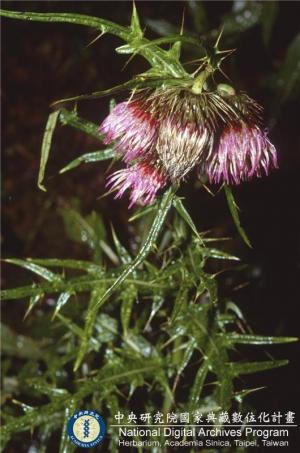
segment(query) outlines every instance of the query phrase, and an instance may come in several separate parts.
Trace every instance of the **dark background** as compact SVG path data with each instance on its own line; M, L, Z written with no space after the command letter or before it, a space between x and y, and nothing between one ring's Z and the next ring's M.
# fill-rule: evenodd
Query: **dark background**
M87 48L96 35L88 28L66 24L45 24L2 19L3 44L2 70L3 107L2 111L3 129L2 145L3 149L3 220L2 239L3 255L13 257L54 257L87 258L83 249L66 238L61 218L58 213L59 207L72 205L74 198L79 199L84 213L88 213L93 209L102 213L108 226L112 222L123 241L129 243L127 199L113 202L111 196L97 200L104 191L107 163L84 165L62 176L57 171L78 155L99 149L99 143L81 133L66 127L56 132L47 174L47 194L38 190L36 184L43 131L50 109L49 104L57 99L108 88L126 80L147 68L147 64L138 56L123 69L127 57L115 55L114 48L123 42L108 34ZM231 296L238 304L257 334L299 336L299 318L298 265L297 260L299 225L299 101L294 96L285 101L276 120L272 117L272 92L267 83L283 62L289 45L299 31L300 8L298 2L279 2L279 11L268 47L262 44L261 28L257 25L240 34L238 41L233 43L237 49L231 60L224 65L225 71L233 80L236 87L244 89L265 106L265 119L271 123L270 136L278 151L280 168L266 178L254 180L235 188L234 193L241 209L241 219L254 247L249 250L237 235L222 193L213 197L195 188L195 178L191 177L181 189L188 208L200 231L211 229L211 235L233 237L227 249L239 255L248 266L239 274L233 277L227 273L223 278L224 292L230 286ZM254 386L267 385L266 389L251 397L255 406L268 412L294 410L299 399L298 343L273 347L272 352L276 358L289 358L289 366L255 376L251 381ZM130 20L131 2L46 2L3 2L1 7L13 10L79 12L95 15L127 25ZM144 26L146 19L166 19L179 29L183 12L186 8L186 29L193 29L192 15L188 12L186 2L136 2ZM97 123L102 121L108 110L108 99L81 102L79 106L80 115ZM203 2L207 16L207 26L212 29L221 25L223 16L231 10L233 2ZM1 282L4 287L20 286L28 282L28 274L11 266L5 266ZM16 301L10 303L4 316L21 332L25 305ZM157 37L148 25L147 32L149 37ZM241 284L241 289L233 290Z

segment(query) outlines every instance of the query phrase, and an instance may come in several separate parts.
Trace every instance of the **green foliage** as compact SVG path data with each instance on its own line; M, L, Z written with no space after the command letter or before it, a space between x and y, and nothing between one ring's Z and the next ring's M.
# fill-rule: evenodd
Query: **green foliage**
M233 195L232 190L229 186L225 184L224 187L226 197L229 208L230 211L235 224L238 231L240 235L246 244L251 248L251 244L247 235L245 231L242 227L240 222L239 213L239 209L234 199Z
M32 338L18 335L5 325L3 329L3 351L12 361L14 357L27 361L28 371L22 380L22 371L15 377L17 384L12 394L16 400L21 385L30 398L33 391L39 403L37 408L23 408L24 415L11 418L12 408L8 412L3 436L7 441L18 432L35 429L40 434L47 421L51 432L64 426L65 413L84 406L87 402L105 415L113 424L114 410L107 408L106 400L117 399L118 409L128 412L128 401L137 389L144 389L149 383L153 388L144 401L145 411L152 407L151 398L160 394L162 399L161 411L186 410L186 405L178 399L178 392L190 374L195 375L187 397L189 411L205 407L206 398L218 409L229 410L235 398L236 378L243 375L272 369L287 364L284 360L270 360L259 362L231 361L231 350L239 344L266 345L296 341L293 337L267 337L240 332L238 314L232 314L231 304L223 305L217 294L217 282L205 269L209 260L226 259L222 251L208 248L198 232L185 228L184 207L181 200L170 190L149 214L154 220L139 254L133 260L113 231L114 249L118 264L102 267L94 250L95 233L91 234L91 242L82 239L82 244L89 247L94 258L91 262L53 259L6 260L11 264L23 267L34 274L37 280L31 286L2 291L3 300L38 296L38 300L30 304L32 329L38 328L37 306L47 299L47 294L57 295L54 310L47 313L47 325ZM86 224L72 223L65 225L68 236L76 241L84 237ZM172 203L181 210L173 210L169 219L169 240L163 244L164 238L159 239L164 219ZM39 360L43 360L45 372L36 379L35 371ZM148 261L149 254L155 244L160 253ZM152 342L152 328L154 324L162 326ZM68 445L63 427L61 434L61 445ZM142 305L142 312L136 317L137 301ZM106 234L97 228L98 241ZM70 364L75 373L75 382L70 376ZM238 390L245 398L249 389ZM49 402L43 404L43 395L47 395ZM75 271L81 275L71 275Z
M66 172L77 167L83 163L87 163L96 162L107 160L112 158L115 156L115 152L113 148L108 147L106 149L89 153L86 153L73 160L67 165L63 168L60 171L61 174Z
M110 426L117 410L129 413L133 394L143 392L143 410L151 412L154 408L163 412L194 410L229 410L237 401L242 405L247 395L257 389L241 388L240 376L274 369L287 364L285 360L270 359L257 362L235 359L239 345L263 346L292 342L295 338L254 335L243 321L244 329L240 328L243 315L233 303L227 303L219 294L217 276L211 272L211 264L218 260L238 261L237 257L210 246L210 240L198 231L181 198L176 195L177 187L170 187L154 205L137 210L130 220L145 233L145 239L140 241L136 256L126 249L113 229L111 237L99 212L84 216L77 205L60 211L68 238L86 248L91 260L58 259L6 259L7 265L16 265L34 274L32 282L26 286L2 290L2 301L29 300L28 310L24 310L29 335L20 335L8 326L2 326L2 343L9 377L4 379L3 401L8 403L2 413L5 424L2 434L3 446L18 434L27 431L31 432L43 451L50 437L60 432L59 453L75 450L66 436L66 422L77 408L91 407L103 414ZM105 96L139 86L172 84L176 78L189 85L192 79L179 60L182 45L195 46L201 55L207 55L201 42L190 33L169 35L149 42L145 37L134 5L130 26L124 27L100 18L68 13L24 13L1 11L2 16L23 20L71 23L90 27L98 33L112 33L127 43L116 49L119 54L142 55L150 64L149 70L130 81L111 89L61 100L57 104ZM225 19L224 35L235 41L241 33L260 22L266 45L269 40L276 15L275 5L272 18L266 18L266 8L256 2L234 2L232 11ZM97 125L64 108L59 108L49 115L42 146L38 186L45 191L44 180L53 134L58 123L77 129L102 142ZM61 174L87 162L98 162L116 157L114 148L110 147L81 155L61 169ZM225 194L235 224L246 245L251 245L240 223L237 206L230 188L225 185ZM189 8L192 12L196 30L201 32L207 28L204 5L190 0ZM297 40L291 47L280 77L285 77L298 44ZM110 431L111 439L110 451L115 451L115 433ZM165 31L165 25L152 22L152 28ZM285 96L295 89L290 80ZM17 399L21 396L27 401L33 401L32 407ZM207 37L215 39L218 30L212 30ZM244 11L251 12L246 21ZM9 371L17 369L12 376Z

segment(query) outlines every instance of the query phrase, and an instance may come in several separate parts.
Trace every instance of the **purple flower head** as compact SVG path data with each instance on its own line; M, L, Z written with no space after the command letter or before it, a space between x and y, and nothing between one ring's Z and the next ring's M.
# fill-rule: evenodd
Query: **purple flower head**
M250 180L254 175L260 177L263 172L267 175L271 168L277 168L277 160L276 149L268 139L266 131L264 131L257 125L248 125L242 124L226 127L221 134L219 142L210 160L207 164L207 175L211 183L217 183L224 182L228 184L238 184L242 181Z
M138 163L132 166L115 172L109 177L107 185L111 187L112 190L117 190L116 198L120 198L128 188L131 190L130 197L130 202L129 209L134 204L138 202L143 205L150 204L154 201L157 191L165 186L167 182L167 179L162 172L150 164L142 163Z
M124 161L128 162L148 152L151 148L156 136L156 124L155 119L151 118L150 114L142 110L137 102L132 102L128 101L117 104L101 125L99 129L100 133L105 136L104 143L108 144L114 140L118 140L116 148L124 157Z
M130 206L137 202L144 204L151 204L159 190L169 183L180 182L195 166L204 170L211 184L223 182L237 184L254 176L261 176L263 172L268 175L269 169L278 167L275 147L269 141L266 133L261 128L261 107L244 93L237 95L232 87L221 83L215 92L204 91L200 92L184 87L171 87L163 89L142 89L134 92L128 101L118 104L102 123L99 130L104 135L106 144L116 141L115 148L122 156L128 167L113 174L110 178L108 184L117 191L117 198L121 197L126 190L130 190Z

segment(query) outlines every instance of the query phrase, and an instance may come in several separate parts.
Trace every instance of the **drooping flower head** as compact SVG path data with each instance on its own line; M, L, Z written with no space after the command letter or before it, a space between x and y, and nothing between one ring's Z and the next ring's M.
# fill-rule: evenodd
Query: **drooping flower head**
M228 184L239 184L243 181L249 180L255 176L259 177L269 173L270 169L278 167L276 150L274 146L267 137L267 131L261 128L261 114L262 110L261 106L248 96L246 94L236 95L232 92L227 101L239 110L240 116L238 120L225 125L220 132L219 140L216 140L214 151L211 157L205 165L208 178L211 183L217 183L224 182Z
M151 148L157 134L156 129L157 128L156 121L142 107L138 101L134 100L117 104L112 111L100 126L99 130L105 137L104 143L107 144L115 140L118 140L116 147L116 150L123 154L125 162L129 162L140 156L145 155Z
M277 161L276 150L267 137L267 133L259 127L255 125L239 124L224 128L221 135L216 151L207 165L207 172L210 183L217 183L224 182L228 184L238 184L243 181L251 179L254 176L262 176L263 172L268 175L270 168L277 168Z
M117 190L116 197L121 197L126 190L130 189L130 207L135 203L151 204L159 190L168 184L181 181L195 167L201 168L211 183L221 183L238 184L253 177L268 173L270 168L278 166L275 147L268 140L266 132L261 127L261 107L253 100L245 94L237 95L231 86L220 84L215 91L205 91L181 86L152 89L147 88L135 91L128 101L117 104L100 126L100 130L106 144L116 141L115 148L127 165L126 169L118 171L111 176L108 183L112 190Z
M163 173L149 163L138 163L127 168L115 172L109 177L107 185L113 187L117 192L115 198L120 198L128 188L131 190L130 195L130 207L138 201L143 205L150 204L154 201L157 191L165 186L167 182L167 179Z

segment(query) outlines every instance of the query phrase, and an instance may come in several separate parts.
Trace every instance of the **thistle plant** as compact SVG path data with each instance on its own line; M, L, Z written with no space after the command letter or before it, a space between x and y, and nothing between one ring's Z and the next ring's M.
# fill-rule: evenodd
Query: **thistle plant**
M76 210L61 210L66 230L72 239L88 245L92 260L32 258L7 258L6 263L20 266L36 275L36 279L26 286L2 290L2 300L30 299L24 317L31 320L33 334L29 337L16 334L7 326L2 326L4 354L22 362L22 369L16 373L17 387L12 389L4 411L3 446L19 444L23 432L31 432L40 452L45 451L50 444L59 453L75 451L66 434L66 425L70 416L78 409L90 407L102 414L108 424L107 451L117 451L117 431L110 427L117 413L174 412L187 411L204 413L248 409L247 396L259 389L245 386L242 376L283 366L288 361L271 359L269 353L262 361L249 361L246 356L236 360L239 345L262 346L295 341L294 337L276 337L253 334L240 309L231 298L224 297L218 287L217 261L239 262L238 258L213 245L220 240L198 231L178 192L180 185L190 178L198 178L202 188L224 190L232 218L243 240L250 246L250 241L241 225L231 186L265 175L278 167L276 149L269 139L262 119L262 107L246 93L239 90L223 73L222 62L233 50L221 50L221 31L214 39L213 45L205 47L201 40L182 33L150 41L144 35L134 4L130 26L123 26L100 18L68 13L22 13L1 10L2 16L22 20L71 23L90 27L102 35L109 32L126 42L116 50L119 54L140 55L149 62L149 69L126 83L107 90L56 101L47 122L42 146L38 184L40 189L46 191L45 175L54 132L60 123L97 139L104 149L80 156L64 167L61 174L85 162L116 161L121 167L109 175L106 184L107 196L118 199L128 192L132 223L141 234L138 253L125 249L112 226L110 242L101 215L94 212L86 217ZM79 117L76 107L83 99L97 99L107 105L106 97L112 97L110 111L95 124ZM194 73L188 72L180 57L182 45L192 46L199 55ZM38 307L50 296L56 300L53 312L46 311L39 318ZM114 96L124 96L117 104ZM148 451L168 451L148 447ZM215 81L220 76L224 78L220 84Z

